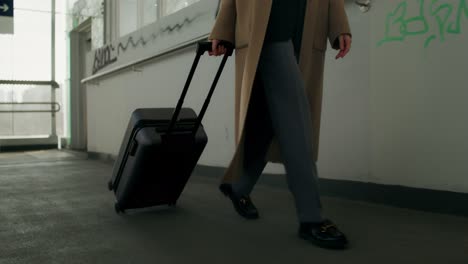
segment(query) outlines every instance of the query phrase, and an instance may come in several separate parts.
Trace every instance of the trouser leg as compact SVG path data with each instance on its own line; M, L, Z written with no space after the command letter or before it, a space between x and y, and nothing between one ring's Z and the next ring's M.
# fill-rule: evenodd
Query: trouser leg
M274 42L264 46L259 63L258 72L262 81L273 129L273 134L277 137L282 158L286 169L288 186L294 197L298 217L300 222L314 222L321 221L321 204L318 187L318 178L316 164L313 158L312 129L309 104L306 94L304 83L294 53L292 41Z
M233 185L234 192L238 195L250 195L254 187L267 164L266 156L272 136L272 129L270 115L268 111L268 106L265 100L265 97L262 84L254 88L252 92L249 109L246 120L245 127L245 136L243 169L243 173L240 178Z

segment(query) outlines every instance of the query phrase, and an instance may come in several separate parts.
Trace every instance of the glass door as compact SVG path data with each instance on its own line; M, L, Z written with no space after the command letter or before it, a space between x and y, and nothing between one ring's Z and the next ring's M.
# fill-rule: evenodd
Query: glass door
M65 96L66 78L65 55L66 44L64 20L59 15L65 16L64 12L58 11L58 16L52 19L52 0L14 0L14 35L0 34L0 79L0 149L6 146L11 147L23 145L44 145L57 144L58 138L65 137L66 110L63 106ZM56 60L54 54L57 50L61 53ZM52 44L53 36L56 41Z

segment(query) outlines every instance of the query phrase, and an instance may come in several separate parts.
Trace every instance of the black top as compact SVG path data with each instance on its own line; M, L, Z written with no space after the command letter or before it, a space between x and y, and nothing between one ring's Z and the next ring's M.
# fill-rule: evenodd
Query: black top
M278 41L282 41L295 38L299 36L296 34L302 35L303 24L306 5L306 0L273 0L271 11L266 34L265 38L265 42Z

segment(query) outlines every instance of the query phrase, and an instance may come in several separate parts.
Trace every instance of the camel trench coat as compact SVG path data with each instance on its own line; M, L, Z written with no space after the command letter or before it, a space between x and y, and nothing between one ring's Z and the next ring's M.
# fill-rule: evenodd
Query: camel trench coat
M244 144L245 131L244 126L248 111L252 89L259 84L256 79L257 68L268 23L271 8L273 0L221 0L218 14L208 40L216 39L228 41L234 44L235 50L235 152L223 178L223 182L231 182L239 178L243 170ZM306 93L310 102L313 130L313 144L314 153L310 161L317 161L320 126L325 52L327 48L327 38L333 49L339 49L339 35L344 34L351 34L344 6L344 0L307 0L302 36L302 40L300 44L299 65L305 85ZM271 142L266 159L270 162L283 163L278 143L275 135Z

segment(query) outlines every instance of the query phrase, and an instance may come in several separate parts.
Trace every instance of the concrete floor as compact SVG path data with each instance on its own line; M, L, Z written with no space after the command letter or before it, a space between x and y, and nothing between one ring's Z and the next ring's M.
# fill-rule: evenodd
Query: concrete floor
M123 216L115 214L113 207L113 194L105 188L112 169L112 164L86 159L68 152L50 151L37 152L0 154L0 263L171 263L370 263L431 263L468 264L468 218L434 214L370 204L323 197L326 216L334 220L350 239L352 247L345 251L323 250L297 238L295 213L289 192L285 189L262 184L258 185L252 197L261 213L261 220L247 221L236 215L229 201L217 191L217 179L193 174L176 208L162 208L132 212Z

